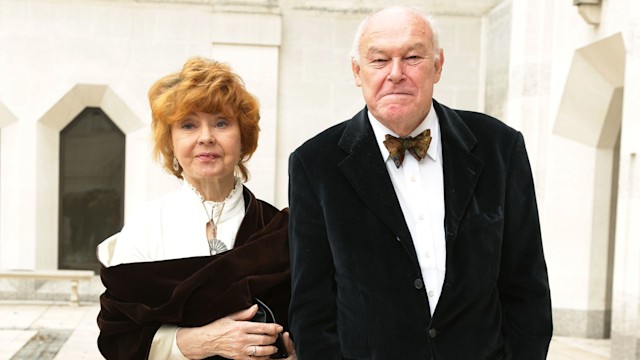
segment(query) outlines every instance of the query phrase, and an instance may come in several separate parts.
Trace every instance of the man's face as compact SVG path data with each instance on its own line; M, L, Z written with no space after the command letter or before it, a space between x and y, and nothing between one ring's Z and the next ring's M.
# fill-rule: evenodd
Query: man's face
M430 111L434 84L439 81L443 62L442 54L437 62L434 57L432 33L426 22L416 14L400 10L393 10L375 15L369 21L364 30L358 51L360 58L359 62L352 61L352 68L355 78L356 85L361 87L365 101L369 110L381 123L401 136L407 135L417 127Z

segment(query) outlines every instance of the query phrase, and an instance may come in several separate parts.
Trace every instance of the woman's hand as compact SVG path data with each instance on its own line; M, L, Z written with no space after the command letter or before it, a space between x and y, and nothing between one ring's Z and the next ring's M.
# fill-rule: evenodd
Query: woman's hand
M289 356L285 359L288 360L297 360L297 356L296 355L294 345L291 339L289 332L285 332L283 335L283 339L285 347Z
M249 308L230 315L203 326L194 328L180 328L176 335L176 344L185 357L192 359L201 359L217 355L230 359L243 360L266 360L278 350L273 344L276 340L278 334L283 331L283 327L279 324L251 322L258 310L258 306L254 305ZM293 350L289 336L287 335L288 342Z

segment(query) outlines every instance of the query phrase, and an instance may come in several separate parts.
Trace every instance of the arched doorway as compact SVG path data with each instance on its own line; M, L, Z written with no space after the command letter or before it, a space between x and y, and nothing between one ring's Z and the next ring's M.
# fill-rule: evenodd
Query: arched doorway
M96 244L120 230L123 224L124 202L125 135L100 108L87 107L60 132L60 160L59 237L58 260L60 269L89 269L98 270L99 266L95 253Z

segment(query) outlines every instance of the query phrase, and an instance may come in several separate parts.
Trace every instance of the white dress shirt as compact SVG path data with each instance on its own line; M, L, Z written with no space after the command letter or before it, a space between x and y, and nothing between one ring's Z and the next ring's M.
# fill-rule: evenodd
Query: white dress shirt
M242 184L239 180L222 208L219 203L208 201L202 202L200 195L184 180L182 186L177 190L147 204L126 224L118 235L112 258L109 266L128 263L167 260L210 255L206 231L207 224L210 220L211 211L213 206L213 218L217 225L217 238L223 241L229 250L234 247L237 232L245 214L245 209ZM150 349L149 359L158 360L188 360L180 351L176 343L177 325L162 325L155 334Z
M386 165L408 227L410 231L425 285L425 290L428 296L431 314L435 311L444 283L446 264L446 244L444 226L445 209L442 158L442 145L437 115L432 107L426 118L409 136L413 137L430 128L432 140L426 156L419 162L407 151L400 169L396 167L383 142L387 133L398 137L398 135L384 126L369 112L369 118L384 161Z

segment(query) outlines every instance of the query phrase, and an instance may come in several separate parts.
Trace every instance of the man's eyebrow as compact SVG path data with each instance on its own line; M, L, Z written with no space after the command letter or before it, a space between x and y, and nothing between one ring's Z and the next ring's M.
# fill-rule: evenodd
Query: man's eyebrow
M365 56L368 57L379 54L384 54L387 52L383 49L375 46L372 46L367 49ZM417 51L428 50L428 47L423 43L421 41L410 46L406 49L406 52Z
M407 51L428 50L426 49L428 49L426 45L424 43L420 42L421 43L416 43L408 48Z
M366 56L370 56L372 55L385 53L386 52L382 49L374 46L367 48Z

